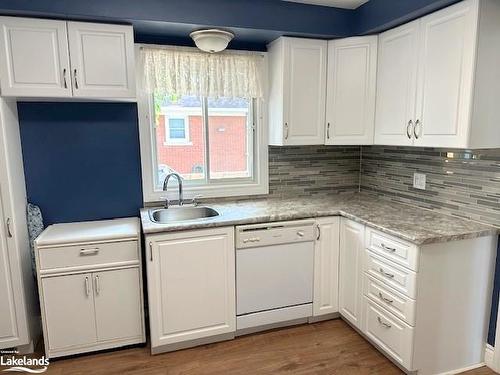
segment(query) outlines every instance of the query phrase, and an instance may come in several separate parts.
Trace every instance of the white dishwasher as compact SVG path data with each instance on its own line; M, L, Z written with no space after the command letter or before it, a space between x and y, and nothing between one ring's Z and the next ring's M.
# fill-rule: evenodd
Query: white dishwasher
M315 226L313 220L301 220L303 221L283 222L236 226L236 268L237 312L237 330L251 331L258 327L265 328L270 325L291 321L312 316L313 281Z

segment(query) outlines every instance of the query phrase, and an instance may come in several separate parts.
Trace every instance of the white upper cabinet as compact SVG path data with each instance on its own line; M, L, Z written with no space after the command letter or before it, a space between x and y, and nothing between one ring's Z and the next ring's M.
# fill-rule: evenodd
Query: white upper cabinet
M412 145L412 138L411 133L415 110L415 104L417 69L419 21L415 21L395 29L382 33L379 38L376 108L376 125L375 143L390 145Z
M135 78L133 32L131 26L101 24L9 17L0 17L1 34L0 43L1 50L0 59L1 96L30 97L135 98Z
M74 96L85 97L133 97L135 93L135 83L134 50L128 46L133 46L133 32L131 27L127 26L99 24L78 22L68 22L68 37L71 48L71 62L73 82Z
M328 42L328 67L326 113L326 131L325 144L338 145L362 145L373 144L375 112L376 77L377 55L377 36L369 36L367 37L356 37L336 40Z
M0 72L1 92L2 96L9 96L64 97L71 96L71 87L69 81L69 56L66 26L66 22L61 21L5 17L0 17L1 32L0 45L1 51L0 56Z
M414 129L415 145L422 146L461 147L467 147L467 140L472 100L474 76L474 66L476 45L478 14L478 8L474 1L466 1L443 11L432 14L422 19L420 30L421 44L419 56L419 71L417 91L417 109Z
M410 23L381 34L379 38L379 53L377 91L375 143L393 145L409 145L433 147L480 148L500 147L500 134L498 127L500 108L494 99L500 89L500 75L497 70L500 63L500 21L500 3L496 0L465 0Z
M269 111L270 145L305 145L324 144L326 80L327 50L327 41L310 39L282 37L271 43L268 47L269 66L270 70Z

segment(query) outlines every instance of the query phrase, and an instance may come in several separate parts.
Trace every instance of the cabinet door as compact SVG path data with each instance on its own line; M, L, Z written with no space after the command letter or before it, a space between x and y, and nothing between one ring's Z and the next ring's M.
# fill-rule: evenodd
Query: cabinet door
M153 236L146 239L152 253L147 261L151 335L152 348L169 344L227 333L235 331L236 321L235 294L235 265L234 230L232 227L210 230L205 230L182 233Z
M135 97L135 85L133 31L131 26L110 25L74 22L68 22L68 35L70 48L73 89L74 96L81 97L93 97L112 98Z
M326 314L338 312L339 264L339 252L340 238L339 240L340 220L339 216L338 217L322 218L317 220L318 230L318 238L315 244L314 269L313 315L318 316Z
M71 96L71 89L69 79L69 60L66 22L61 21L7 17L0 17L1 32L0 45L0 69L2 96L48 97L66 97Z
M373 144L375 116L376 74L377 56L377 35L367 37L356 37L330 41L328 45L328 69L326 119L326 144L349 145L364 145Z
M45 343L49 351L59 350L72 347L93 344L97 342L94 308L94 302L92 280L92 274L82 274L42 278L41 282L43 297L43 306L45 319L44 323L46 336Z
M375 130L375 143L389 145L412 145L413 141L412 135L415 111L417 68L418 49L419 21L418 20L381 34L379 38L376 109Z
M18 335L16 306L14 296L14 288L9 260L7 237L5 230L5 225L0 225L0 301L3 301L0 305L0 316L2 317L0 320L0 348L7 348L15 346L19 343L19 339ZM1 199L0 200L0 220L5 220L4 218Z
M123 269L94 273L93 275L97 332L97 337L98 341L106 341L120 339L128 339L142 336L143 332L143 328L141 288L140 273L138 268Z
M421 146L444 147L467 147L468 139L468 132L472 107L472 100L475 59L478 12L478 2L464 1L425 17L421 21L421 46L420 50L416 124L415 125L415 145Z
M293 38L286 38L284 46L284 124L284 145L301 145L324 144L324 138L326 82L327 41Z
M364 233L365 229L364 225L342 218L340 230L340 268L339 291L339 309L342 316L358 328L361 328L362 294L362 258L364 247Z

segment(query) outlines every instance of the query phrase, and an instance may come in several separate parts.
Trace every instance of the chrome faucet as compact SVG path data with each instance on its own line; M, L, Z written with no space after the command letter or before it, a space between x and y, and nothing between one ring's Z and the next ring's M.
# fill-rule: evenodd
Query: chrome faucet
M167 192L168 183L170 178L175 176L178 181L179 189L179 198L178 203L179 201L179 206L182 206L184 204L183 195L183 189L182 180L179 174L175 173L169 173L166 177L164 181L163 187L163 191ZM168 208L170 203L168 198L167 196L165 203L165 208Z

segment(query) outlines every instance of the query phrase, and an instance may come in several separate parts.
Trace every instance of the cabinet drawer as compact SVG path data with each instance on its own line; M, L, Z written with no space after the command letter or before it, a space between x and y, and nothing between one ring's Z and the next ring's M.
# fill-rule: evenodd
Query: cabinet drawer
M365 249L364 262L364 270L368 275L372 276L383 283L395 289L408 297L415 299L416 297L416 273L389 261Z
M396 291L391 289L379 282L374 278L365 273L363 277L363 290L366 297L384 307L390 312L400 319L406 322L411 326L415 326L415 310L416 304L415 300L411 299Z
M107 265L125 262L138 262L139 258L137 241L122 241L124 242L98 243L68 246L45 248L38 249L39 255L40 270L97 265Z
M368 249L396 263L409 268L414 271L418 271L418 247L415 245L388 235L384 233L368 228L367 227L366 236L366 245Z
M364 296L364 326L366 336L382 349L395 360L408 370L412 370L412 357L413 347L414 329L368 299Z

